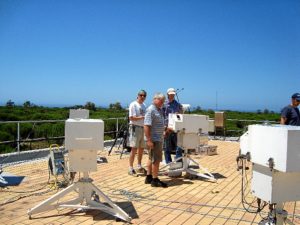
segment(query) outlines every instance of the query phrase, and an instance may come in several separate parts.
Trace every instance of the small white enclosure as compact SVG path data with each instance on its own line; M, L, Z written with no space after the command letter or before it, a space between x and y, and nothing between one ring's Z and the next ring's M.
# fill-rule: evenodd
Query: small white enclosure
M69 163L69 168L70 172L84 172L97 171L97 150L92 150L82 151L72 150L72 149L68 151Z
M69 114L69 118L74 119L88 119L89 117L89 110L85 109L70 109Z
M277 203L293 201L300 201L300 173L286 173L275 170L271 171L269 167L263 166L257 164L253 164L253 170L252 183L251 188L252 194L261 199L270 203Z
M200 136L198 134L194 133L190 133L186 134L182 132L179 132L177 135L177 145L182 148L185 149L197 149L200 144Z
M90 119L67 119L65 126L65 146L68 151L69 161L69 168L71 172L82 172L97 171L97 151L103 149L104 129L104 123L102 120Z
M206 141L207 137L204 137L203 134L207 135L208 133L209 123L208 116L204 115L186 114L169 114L169 122L168 127L173 129L177 134L177 145L184 149L196 149L201 143L201 139Z
M184 129L185 131L183 132L188 133L199 133L200 130L202 134L203 133L208 133L209 124L209 120L208 116L204 115L188 114L169 114L169 122L168 127L173 129L175 132L180 131Z
M273 168L282 172L300 172L300 127L295 126L277 125L250 125L248 128L248 133L244 134L241 138L241 153L250 152L252 162L264 166L268 166L269 159L273 159L274 164Z
M249 131L245 132L240 138L240 153L243 155L247 155L245 154L250 153L250 148L249 144L250 146L249 137Z
M78 150L103 150L104 126L104 121L97 119L67 119L65 126L65 145L66 149L71 150L69 149Z
M208 131L211 132L215 132L215 127L214 120L209 120L209 127Z

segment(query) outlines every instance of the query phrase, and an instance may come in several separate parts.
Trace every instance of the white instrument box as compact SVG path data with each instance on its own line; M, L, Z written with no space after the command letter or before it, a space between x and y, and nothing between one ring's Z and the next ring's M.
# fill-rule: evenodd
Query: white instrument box
M65 146L68 151L70 170L72 172L80 172L97 171L97 151L104 148L103 144L104 136L104 121L97 119L67 119L65 126Z
M241 141L241 145L242 153L250 152L252 162L264 166L268 166L270 158L274 163L273 168L282 172L300 172L300 127L295 126L279 125L249 125L247 133L242 136Z
M209 127L209 117L205 115L189 114L169 114L169 122L168 127L173 129L175 132L184 130L185 133L196 133L198 134L201 130L201 133L208 133Z

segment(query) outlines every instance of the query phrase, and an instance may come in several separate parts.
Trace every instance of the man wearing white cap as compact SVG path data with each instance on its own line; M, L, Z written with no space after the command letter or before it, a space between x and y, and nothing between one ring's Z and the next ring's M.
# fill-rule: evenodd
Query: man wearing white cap
M174 132L168 132L165 137L164 150L164 152L165 160L167 164L171 162L172 162L171 151L171 150L175 149L176 151L176 158L178 158L182 156L182 149L178 147L177 146L177 134ZM176 90L173 88L169 88L167 91L168 100L164 107L165 123L167 127L168 123L168 117L170 113L181 113L183 112L182 107L182 105L175 100Z

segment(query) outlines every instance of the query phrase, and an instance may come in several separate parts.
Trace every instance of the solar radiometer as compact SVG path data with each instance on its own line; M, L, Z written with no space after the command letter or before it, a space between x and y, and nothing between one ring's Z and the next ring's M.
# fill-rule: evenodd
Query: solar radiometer
M70 172L82 172L97 171L97 151L104 148L103 144L104 138L104 121L97 119L67 119L65 126L65 146L69 152L69 156Z

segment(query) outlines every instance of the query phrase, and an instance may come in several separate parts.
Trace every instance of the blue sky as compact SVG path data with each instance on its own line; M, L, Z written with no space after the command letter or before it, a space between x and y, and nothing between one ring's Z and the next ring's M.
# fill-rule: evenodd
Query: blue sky
M151 98L155 92L165 92L170 87L183 89L179 94L179 101L204 108L219 109L255 110L266 108L277 111L290 102L290 96L300 90L300 0L294 0L130 0L99 0L95 1L63 0L1 0L0 8L0 104L4 104L10 99L19 105L28 100L37 105L67 105L84 104L88 101L92 101L98 106L104 106L118 101L125 107L135 98L138 90L145 89L148 93L146 104L151 104Z

